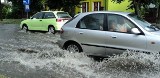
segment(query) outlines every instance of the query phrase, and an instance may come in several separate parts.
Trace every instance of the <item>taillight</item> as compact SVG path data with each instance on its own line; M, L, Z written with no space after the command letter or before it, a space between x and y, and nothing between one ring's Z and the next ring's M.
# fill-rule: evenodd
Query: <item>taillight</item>
M56 22L61 22L62 20L63 19L58 19L60 18L56 19Z
M61 27L60 34L63 34L64 32L64 31Z

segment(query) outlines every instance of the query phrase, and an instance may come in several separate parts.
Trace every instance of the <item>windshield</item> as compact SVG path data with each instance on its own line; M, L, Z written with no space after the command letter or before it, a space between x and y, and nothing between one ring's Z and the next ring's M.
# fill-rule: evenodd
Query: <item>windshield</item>
M132 18L130 19L132 19L136 22L142 27L146 30L150 32L159 31L159 28L156 26L149 23L143 19L134 14L129 14L128 16Z
M58 12L57 14L58 18L71 18L71 16L66 12Z

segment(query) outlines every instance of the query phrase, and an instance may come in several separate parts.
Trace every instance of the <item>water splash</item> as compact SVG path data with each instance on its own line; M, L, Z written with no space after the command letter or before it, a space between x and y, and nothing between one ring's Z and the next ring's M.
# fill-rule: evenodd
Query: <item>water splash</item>
M152 78L150 77L154 78L158 78L157 77L153 77L158 74L160 70L159 69L160 64L159 63L160 58L159 55L155 54L148 54L132 52L129 51L127 52L122 53L124 54L113 56L109 58L108 59L94 65L93 68L95 68L96 72L106 72L111 73L109 74L113 76L110 78L119 78L117 77L126 78Z
M129 78L159 78L160 74L159 69L160 64L159 59L160 61L159 55L155 54L133 53L135 52L126 52L121 55L112 56L112 57L106 59L101 62L94 61L94 60L83 53L70 53L66 51L59 49L55 49L52 51L40 51L37 53L17 52L13 52L4 53L6 54L1 53L1 57L2 58L1 61L7 61L18 63L18 64L26 66L26 68L37 69L42 69L53 70L58 73L61 73L61 75L69 77L71 75L76 78L76 77L83 78ZM71 73L67 73L63 71L68 71ZM7 56L5 55L9 56L5 58L3 57L2 56Z
M62 78L159 78L160 76L160 58L159 54L148 54L140 53L129 51L122 53L124 54L112 56L100 62L96 61L91 58L90 58L84 53L70 53L67 51L63 50L58 47L56 43L59 38L59 35L55 35L40 33L30 33L18 32L21 33L21 34L12 39L7 42L3 42L3 44L0 43L1 50L0 55L1 66L5 65L7 61L9 65L13 63L16 63L15 68L16 69L23 72L26 74L30 72L30 70L44 70L51 72L55 72L58 74L62 75ZM21 65L23 65L26 72L22 70Z

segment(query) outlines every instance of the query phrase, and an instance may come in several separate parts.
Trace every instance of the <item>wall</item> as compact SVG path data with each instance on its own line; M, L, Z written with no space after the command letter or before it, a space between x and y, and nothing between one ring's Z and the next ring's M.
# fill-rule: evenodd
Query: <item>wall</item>
M109 11L120 11L127 12L131 12L135 11L130 9L128 11L127 9L128 7L127 6L131 3L127 1L129 0L126 0L123 2L119 4L115 2L113 2L110 0L108 2L108 8L106 5L106 9Z
M123 2L119 4L116 3L111 1L112 0L86 0L81 2L89 2L89 11L92 11L92 7L93 9L92 5L94 1L95 2L101 1L101 6L104 7L105 10L112 11L117 11L130 12L134 12L134 10L129 9L128 11L127 9L128 7L127 6L131 3L127 1L129 0L126 0ZM79 7L80 8L76 7L75 14L78 14L76 13L81 12L81 8ZM106 6L105 7L105 5L106 5Z

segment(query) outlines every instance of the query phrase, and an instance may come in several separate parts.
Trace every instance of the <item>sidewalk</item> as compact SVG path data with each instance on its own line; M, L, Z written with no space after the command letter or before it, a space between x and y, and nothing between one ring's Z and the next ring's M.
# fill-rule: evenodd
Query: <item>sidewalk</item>
M19 23L25 19L3 19L3 21L0 21L0 24L21 24Z

